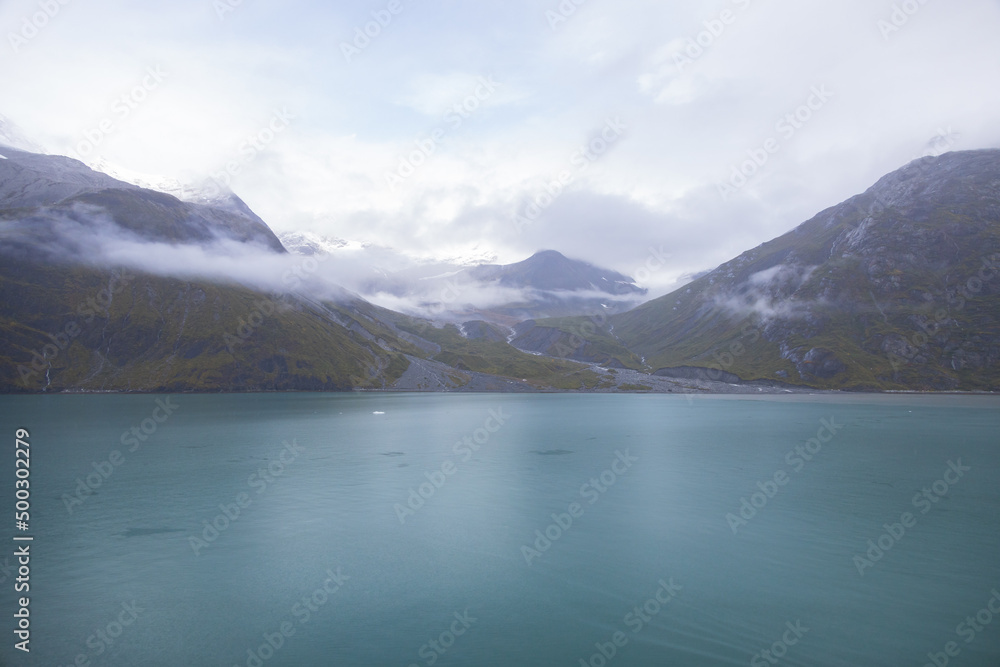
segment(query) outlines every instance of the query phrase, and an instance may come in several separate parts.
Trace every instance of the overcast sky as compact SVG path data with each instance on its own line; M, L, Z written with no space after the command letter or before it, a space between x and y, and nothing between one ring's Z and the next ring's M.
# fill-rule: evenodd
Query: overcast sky
M996 0L839 0L726 0L671 2L638 0L492 1L380 0L330 3L288 0L179 0L154 4L107 0L5 0L0 5L0 111L51 152L104 159L132 170L190 179L212 173L231 182L233 190L277 231L305 230L378 243L433 257L489 250L508 263L546 247L633 275L655 253L671 253L670 261L644 281L656 291L686 273L708 269L795 226L819 211L867 188L880 176L925 153L1000 146L1000 3ZM750 178L730 180L741 164Z

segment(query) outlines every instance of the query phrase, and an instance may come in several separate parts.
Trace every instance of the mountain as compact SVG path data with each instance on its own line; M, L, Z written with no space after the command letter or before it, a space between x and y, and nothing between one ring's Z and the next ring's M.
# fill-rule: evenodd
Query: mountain
M646 293L628 276L581 261L570 259L555 251L545 250L515 264L501 265L484 262L492 253L481 252L468 256L437 260L414 257L393 249L368 242L348 241L307 232L282 233L280 240L290 252L306 256L330 256L352 269L340 278L348 282L344 285L369 300L419 315L429 315L438 320L457 324L473 318L508 327L531 318L622 312L636 305Z
M167 194L142 188L93 170L81 162L67 157L43 155L8 148L3 150L6 159L0 162L0 219L7 221L8 243L17 241L10 236L10 229L18 229L29 236L56 236L53 227L66 222L92 229L102 224L109 224L118 231L145 241L180 242L206 242L221 238L255 243L278 253L287 252L267 225L240 201L241 213L220 206L192 204ZM102 215L92 215L91 211L100 211Z
M0 161L0 391L214 391L375 389L469 391L599 390L604 391L709 391L812 389L895 390L1000 390L1000 150L970 151L920 159L883 178L865 192L824 211L788 233L743 254L668 295L626 310L646 293L625 276L546 250L516 264L444 265L417 261L393 273L371 270L362 279L400 290L397 302L429 316L407 315L375 304L330 282L334 276L354 275L356 256L378 246L286 237L296 254L288 253L268 226L234 195L197 202L125 182L69 158L33 153L5 146Z
M494 284L502 287L551 291L567 291L598 292L612 296L633 295L641 296L647 291L636 286L633 279L616 272L600 268L578 260L571 260L555 250L544 250L520 262L507 265L481 265L466 270L465 274L475 281Z
M111 163L102 157L86 165L93 170L106 174L117 180L145 189L171 195L182 201L225 211L252 220L261 221L247 205L227 187L213 180L207 180L195 183L182 181L173 177L139 173Z
M223 202L194 203L116 179L69 158L36 154L6 147L0 160L0 392L82 391L208 391L402 389L529 390L596 386L598 376L577 363L537 357L512 348L490 327L470 321L467 333L383 309L335 286L300 281L268 291L250 287L220 271L214 279L199 277L215 265L251 264L245 273L265 275L276 267L287 276L308 274L308 262L295 262L267 225L236 197ZM182 272L169 263L180 258L187 262ZM124 243L134 252L125 258L119 251Z
M398 375L407 365L401 353L418 350L391 332L371 324L373 307L362 302L318 303L288 295L262 293L237 284L179 279L100 263L86 253L105 239L128 239L154 255L165 247L201 248L220 239L278 257L288 255L266 224L250 211L244 216L215 207L182 202L175 197L122 182L71 159L6 149L0 166L0 385L6 391L68 390L72 389L157 391L349 388L384 370Z
M661 376L713 378L735 383L753 381L843 389L1000 390L1000 149L949 153L917 160L884 177L865 192L824 211L788 233L743 254L676 291L626 312L605 318L542 320L523 324L513 344L529 351L652 371Z
M543 250L520 262L507 265L482 265L468 268L448 277L447 284L451 284L459 295L468 291L489 295L490 304L476 305L458 313L468 316L475 316L491 322L512 325L529 319L601 313L606 314L622 312L640 303L647 290L637 286L632 278L614 271L597 267L589 263L568 258L555 250Z

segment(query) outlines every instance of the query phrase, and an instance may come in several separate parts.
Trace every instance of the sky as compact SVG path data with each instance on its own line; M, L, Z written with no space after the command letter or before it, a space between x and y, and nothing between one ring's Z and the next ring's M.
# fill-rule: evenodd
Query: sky
M543 248L639 277L654 295L793 228L814 214L868 188L881 176L920 156L954 150L1000 147L1000 3L996 0L840 0L726 0L673 2L637 0L372 1L176 0L170 3L139 3L114 0L0 0L0 111L47 151L193 182L207 177L229 186L278 233L302 230L393 247L424 258L494 254L499 262L516 262Z

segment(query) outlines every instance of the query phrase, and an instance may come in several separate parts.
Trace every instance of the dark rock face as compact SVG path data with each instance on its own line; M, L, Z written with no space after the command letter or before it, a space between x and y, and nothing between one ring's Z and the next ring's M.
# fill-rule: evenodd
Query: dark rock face
M821 348L812 348L801 357L801 361L795 362L801 376L810 375L821 378L828 379L846 370L846 365L837 358L833 351Z

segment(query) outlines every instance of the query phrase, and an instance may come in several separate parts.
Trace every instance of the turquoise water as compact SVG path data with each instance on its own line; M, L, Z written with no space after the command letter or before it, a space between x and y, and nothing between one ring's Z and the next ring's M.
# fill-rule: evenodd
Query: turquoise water
M24 427L31 432L31 654L13 649L14 575L0 570L4 659L15 665L594 665L904 665L945 664L990 667L1000 664L1000 612L1000 555L1000 403L989 397L862 396L710 397L601 395L283 394L171 396L164 412L154 396L57 396L0 398L0 423L11 442L0 488L0 516L9 517L8 545L14 531L13 431Z

